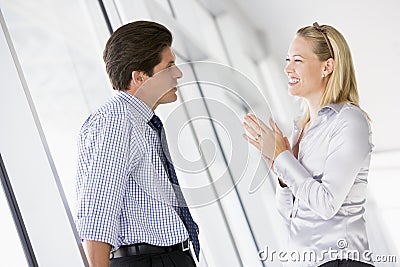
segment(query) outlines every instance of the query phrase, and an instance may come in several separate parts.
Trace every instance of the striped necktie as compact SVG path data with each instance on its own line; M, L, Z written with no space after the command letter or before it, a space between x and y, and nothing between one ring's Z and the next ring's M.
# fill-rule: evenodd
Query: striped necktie
M163 154L165 167L168 173L170 181L174 185L174 190L178 200L178 205L176 208L178 214L186 227L188 231L191 242L192 242L197 259L199 259L200 246L199 242L198 237L199 230L197 225L194 221L186 204L184 197L180 188L176 173L173 164L165 154L165 151ZM149 122L149 125L156 129L160 138L161 144L164 146L168 145L164 134L162 134L163 129L163 125L161 121L158 116L154 115Z

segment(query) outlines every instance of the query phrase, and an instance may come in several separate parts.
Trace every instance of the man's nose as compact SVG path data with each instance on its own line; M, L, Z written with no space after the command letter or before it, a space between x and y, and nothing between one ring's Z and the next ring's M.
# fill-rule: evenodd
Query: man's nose
M174 67L174 78L179 79L183 77L183 73L182 72L178 66L174 66L173 69Z

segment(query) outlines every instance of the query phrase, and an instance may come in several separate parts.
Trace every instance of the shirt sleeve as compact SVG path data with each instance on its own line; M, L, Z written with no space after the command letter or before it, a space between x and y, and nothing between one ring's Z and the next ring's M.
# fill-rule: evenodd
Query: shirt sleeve
M289 224L291 216L291 214L293 206L293 196L292 191L288 188L290 187L281 187L278 181L276 188L276 201L277 209L279 213L286 223Z
M348 107L347 109L341 111L338 115L337 121L333 130L330 135L328 151L325 161L324 173L320 183L312 178L312 176L289 151L282 152L276 159L274 164L275 170L278 174L288 186L295 197L305 202L308 207L325 220L332 218L339 210L354 183L356 177L372 148L370 141L370 134L369 125L367 120L362 112Z
M108 114L110 115L99 116L91 125L87 127L84 136L81 131L81 139L78 147L81 166L85 160L84 169L79 172L81 184L77 193L77 216L76 223L79 235L83 239L93 240L103 242L110 244L114 247L118 236L119 224L119 218L123 201L124 194L129 176L129 158L130 154L129 125L127 117L123 114Z

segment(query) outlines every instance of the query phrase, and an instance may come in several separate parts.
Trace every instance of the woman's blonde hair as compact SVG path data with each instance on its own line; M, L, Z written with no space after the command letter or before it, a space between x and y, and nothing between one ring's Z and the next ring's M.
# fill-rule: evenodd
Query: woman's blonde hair
M313 51L322 62L330 58L334 58L334 69L328 78L327 85L320 102L320 108L331 103L350 103L359 107L359 98L353 62L349 46L341 33L331 26L325 25L319 26L316 22L313 26L307 26L302 28L297 31L297 36L306 38L312 41L313 45ZM303 128L310 118L309 110L305 108L303 118L300 122L300 126Z

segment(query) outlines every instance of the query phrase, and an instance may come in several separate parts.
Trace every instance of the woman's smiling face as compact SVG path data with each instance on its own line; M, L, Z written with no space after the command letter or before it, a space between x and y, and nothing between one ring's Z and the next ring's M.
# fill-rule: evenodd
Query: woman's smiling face
M289 79L288 86L288 90L291 95L311 99L317 97L322 97L325 87L323 80L323 74L325 62L319 60L317 56L313 51L313 45L312 41L304 37L296 36L289 47L287 59L286 58L287 64L284 70Z

